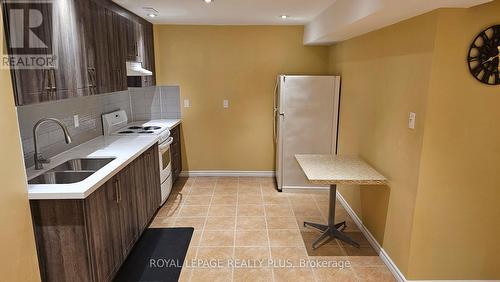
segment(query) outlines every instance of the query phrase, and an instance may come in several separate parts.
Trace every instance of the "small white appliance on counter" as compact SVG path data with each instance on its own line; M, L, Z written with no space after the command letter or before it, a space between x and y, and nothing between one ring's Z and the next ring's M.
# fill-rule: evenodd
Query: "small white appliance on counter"
M281 75L277 79L274 107L274 139L276 146L276 177L278 190L315 187L306 178L295 158L296 154L336 154L340 88L340 76L315 76Z
M103 127L104 135L113 136L157 136L159 148L159 163L161 190L161 205L167 200L172 188L171 154L170 147L174 139L170 135L169 128L165 121L159 120L143 121L128 123L128 118L126 112L122 110L102 115Z

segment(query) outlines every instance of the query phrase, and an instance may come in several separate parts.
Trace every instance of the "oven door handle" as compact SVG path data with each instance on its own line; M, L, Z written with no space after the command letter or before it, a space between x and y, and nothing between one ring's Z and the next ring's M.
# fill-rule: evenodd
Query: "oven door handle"
M162 149L166 147L171 145L172 144L174 139L172 138L174 137L171 137L167 139L168 140L160 144L160 149Z

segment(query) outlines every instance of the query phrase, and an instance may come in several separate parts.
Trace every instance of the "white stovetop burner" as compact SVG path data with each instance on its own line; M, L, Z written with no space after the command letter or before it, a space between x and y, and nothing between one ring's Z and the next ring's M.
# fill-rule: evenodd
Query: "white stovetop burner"
M122 110L114 112L102 116L103 124L103 130L105 135L124 136L144 136L159 135L161 139L165 139L169 137L170 133L169 128L166 122L161 120L141 121L136 122L128 123L128 118L126 112Z

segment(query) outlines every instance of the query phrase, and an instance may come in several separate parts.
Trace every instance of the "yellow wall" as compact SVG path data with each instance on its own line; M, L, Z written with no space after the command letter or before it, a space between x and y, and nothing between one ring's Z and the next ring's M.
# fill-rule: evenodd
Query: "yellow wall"
M376 238L408 279L500 279L500 269L498 265L500 226L500 87L482 85L469 74L466 57L471 41L484 28L499 23L500 0L470 9L445 9L432 12L412 19L332 46L330 52L330 72L343 75L339 153L358 153L390 179L389 187L341 187L340 191ZM407 128L409 111L417 112L417 129L412 131Z
M417 189L420 155L423 137L423 127L426 114L427 97L434 44L436 13L430 13L366 35L334 45L330 51L330 61L331 73L342 75L342 90L339 135L339 154L358 154L391 180L388 187L368 187L342 186L339 190L378 241L396 263L403 273L406 273L409 257L413 212ZM417 113L417 126L415 130L408 129L408 115L410 111Z
M465 59L469 46L476 35L482 30L492 25L500 24L500 1L465 10L440 10L426 123L413 231L409 273L409 278L428 279L500 279L500 242L500 86L487 86L476 81L469 73Z
M236 170L267 171L274 170L273 125L273 90L276 77L279 73L298 74L326 74L328 70L328 47L307 47L302 45L303 27L293 26L282 27L272 26L193 26L155 25L155 50L158 85L179 85L181 90L181 99L191 99L192 108L182 108L183 127L183 170ZM229 99L230 105L229 109L223 109L222 104L223 99Z
M16 115L9 71L0 68L0 127L3 131L1 139L0 154L2 158L0 164L0 178L2 182L0 189L0 221L2 225L0 233L0 281L40 281L31 217L27 195L27 186L25 174L17 119ZM0 33L0 44L4 46L3 32ZM0 10L0 31L4 29Z

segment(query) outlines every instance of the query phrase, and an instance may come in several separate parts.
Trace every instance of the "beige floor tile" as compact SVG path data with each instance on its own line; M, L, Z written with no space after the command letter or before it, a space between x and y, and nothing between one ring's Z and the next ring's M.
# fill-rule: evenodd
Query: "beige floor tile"
M347 258L345 259L350 261L351 265L355 267L374 266L385 266L384 262L382 260L379 256L349 256L344 258Z
M195 182L193 183L199 183L197 184L204 183L216 183L218 179L218 177L214 176L202 176L200 177L195 177Z
M298 226L301 231L310 231L312 232L317 230L313 228L308 226L304 226L304 222L318 223L321 224L327 224L327 219L322 217L308 216L296 216L296 221Z
M215 189L214 195L236 195L238 194L238 190L237 186L227 186L229 187L223 186L219 186L218 184Z
M235 282L269 282L273 281L272 270L269 268L242 268L240 269L236 269L235 268L233 277Z
M178 193L172 192L167 199L167 200L165 203L165 205L177 205L182 204L185 200L185 195L181 193Z
M214 205L236 205L237 203L237 194L215 194L213 197L211 204Z
M275 268L273 269L274 273L274 281L277 282L285 282L298 281L296 282L303 281L314 281L314 275L311 269L309 268Z
M264 210L264 206L262 205L238 205L238 216L263 216L265 215Z
M331 256L337 253L329 246L323 247L313 252L304 244L320 235L316 230L302 227L303 221L326 223L328 213L329 197L328 192L280 193L276 191L274 178L239 177L193 177L179 179L175 184L167 203L160 208L152 222L150 228L160 227L190 226L195 228L186 259L196 259L196 252L207 258L232 257L242 259L250 259L269 258L296 261L298 266L301 259L310 263L320 260L341 260L348 261L353 265L344 269L337 267L283 268L278 263L274 269L266 268L235 268L209 269L184 267L179 281L273 281L273 277L278 281L315 281L394 281L393 276L360 232L344 208L337 201L336 212L336 222L346 221L348 225L346 232L357 241L361 242L362 248L356 249L342 243L337 243L344 256ZM238 244L251 244L252 247L234 246ZM253 246L265 243L263 246Z
M233 247L198 247L197 260L199 261L203 261L203 263L213 263L216 261L218 267L225 267L223 268L229 267L230 262L233 258Z
M267 247L235 247L235 253L234 258L240 260L250 261L255 260L260 261L263 263L258 262L250 266L259 268L268 266L268 261L270 258L270 252L269 247L265 246Z
M180 217L196 217L207 216L209 207L208 205L206 206L202 206L188 205L182 207L178 215Z
M184 205L209 205L211 201L212 197L210 196L203 196L189 195L187 196L186 196L184 201Z
M295 217L267 217L267 225L268 229L297 229L299 228L297 224L296 219Z
M150 228L160 228L173 227L175 222L176 218L172 217L155 217L152 221L149 227Z
M217 268L219 269L211 268L194 268L193 270L192 268L191 282L227 282L232 280L232 270L228 268Z
M197 246L201 243L200 242L202 231L198 230L195 230L193 233L190 243L190 246Z
M174 225L176 227L192 227L196 230L202 230L204 227L204 225L206 217L178 217L175 222Z
M262 196L258 195L250 194L238 194L238 205L242 205L255 204L262 205L263 203L263 201Z
M213 194L215 189L215 187L205 188L197 188L193 187L190 191L189 195L200 196L209 196Z
M239 179L239 183L252 184L260 184L261 179L257 177L245 176L240 176Z
M305 203L307 204L314 205L315 203L314 199L310 194L304 193L286 193L287 197L288 195L289 200L292 205L301 205Z
M220 177L218 177L217 182L217 184L226 183L238 183L239 179L238 177L224 176Z
M214 183L194 183L191 188L191 190L200 189L206 189L213 190L215 188L216 184Z
M272 246L280 247L281 246L290 246L303 247L304 245L301 235L299 231L300 230L268 230L269 234L270 244Z
M199 247L190 245L186 254L185 261L185 265L190 265L192 261L192 260L196 259L197 252Z
M236 229L239 230L266 230L266 219L263 217L246 217L238 216L237 219Z
M180 208L181 210L181 205L178 204L172 205L165 204L159 209L156 215L156 217L175 217L178 215Z
M233 246L234 244L234 231L204 231L202 235L200 246Z
M295 215L301 217L307 216L316 217L322 217L323 215L315 204L314 202L306 202L300 204L292 203L292 208Z
M333 281L344 282L356 282L358 281L355 273L350 269L343 269L335 268L323 267L321 268L313 268L313 272L316 278L316 281L321 282L329 282Z
M369 282L374 281L372 282L379 281L396 281L394 277L391 272L387 269L388 268L383 266L381 267L353 267L353 269L357 276L359 280Z
M237 229L236 234L235 246L269 246L269 242L267 234L267 231L263 230L254 230L250 231L238 230Z
M265 205L265 211L266 217L290 217L295 215L289 205Z
M321 236L321 232L313 230L314 231L301 231L301 234L309 256L317 257L326 256L344 256L347 254L336 239L332 240L327 243L316 249L312 248L313 243Z
M221 231L228 230L233 230L235 229L236 217L207 217L207 220L205 226L205 230L217 230Z
M300 267L302 263L309 259L306 252L305 248L301 247L271 247L271 255L273 260L281 264L275 265L283 267L287 266L281 262L289 262L295 267Z
M236 206L233 206L211 205L208 214L208 216L227 216L225 217L232 216L236 216Z
M263 199L265 204L282 205L289 205L289 201L287 196L286 198L286 195L273 193L271 194L265 194L263 195Z
M191 269L187 267L183 267L181 271L181 273L178 282L189 282L191 278L192 271Z

